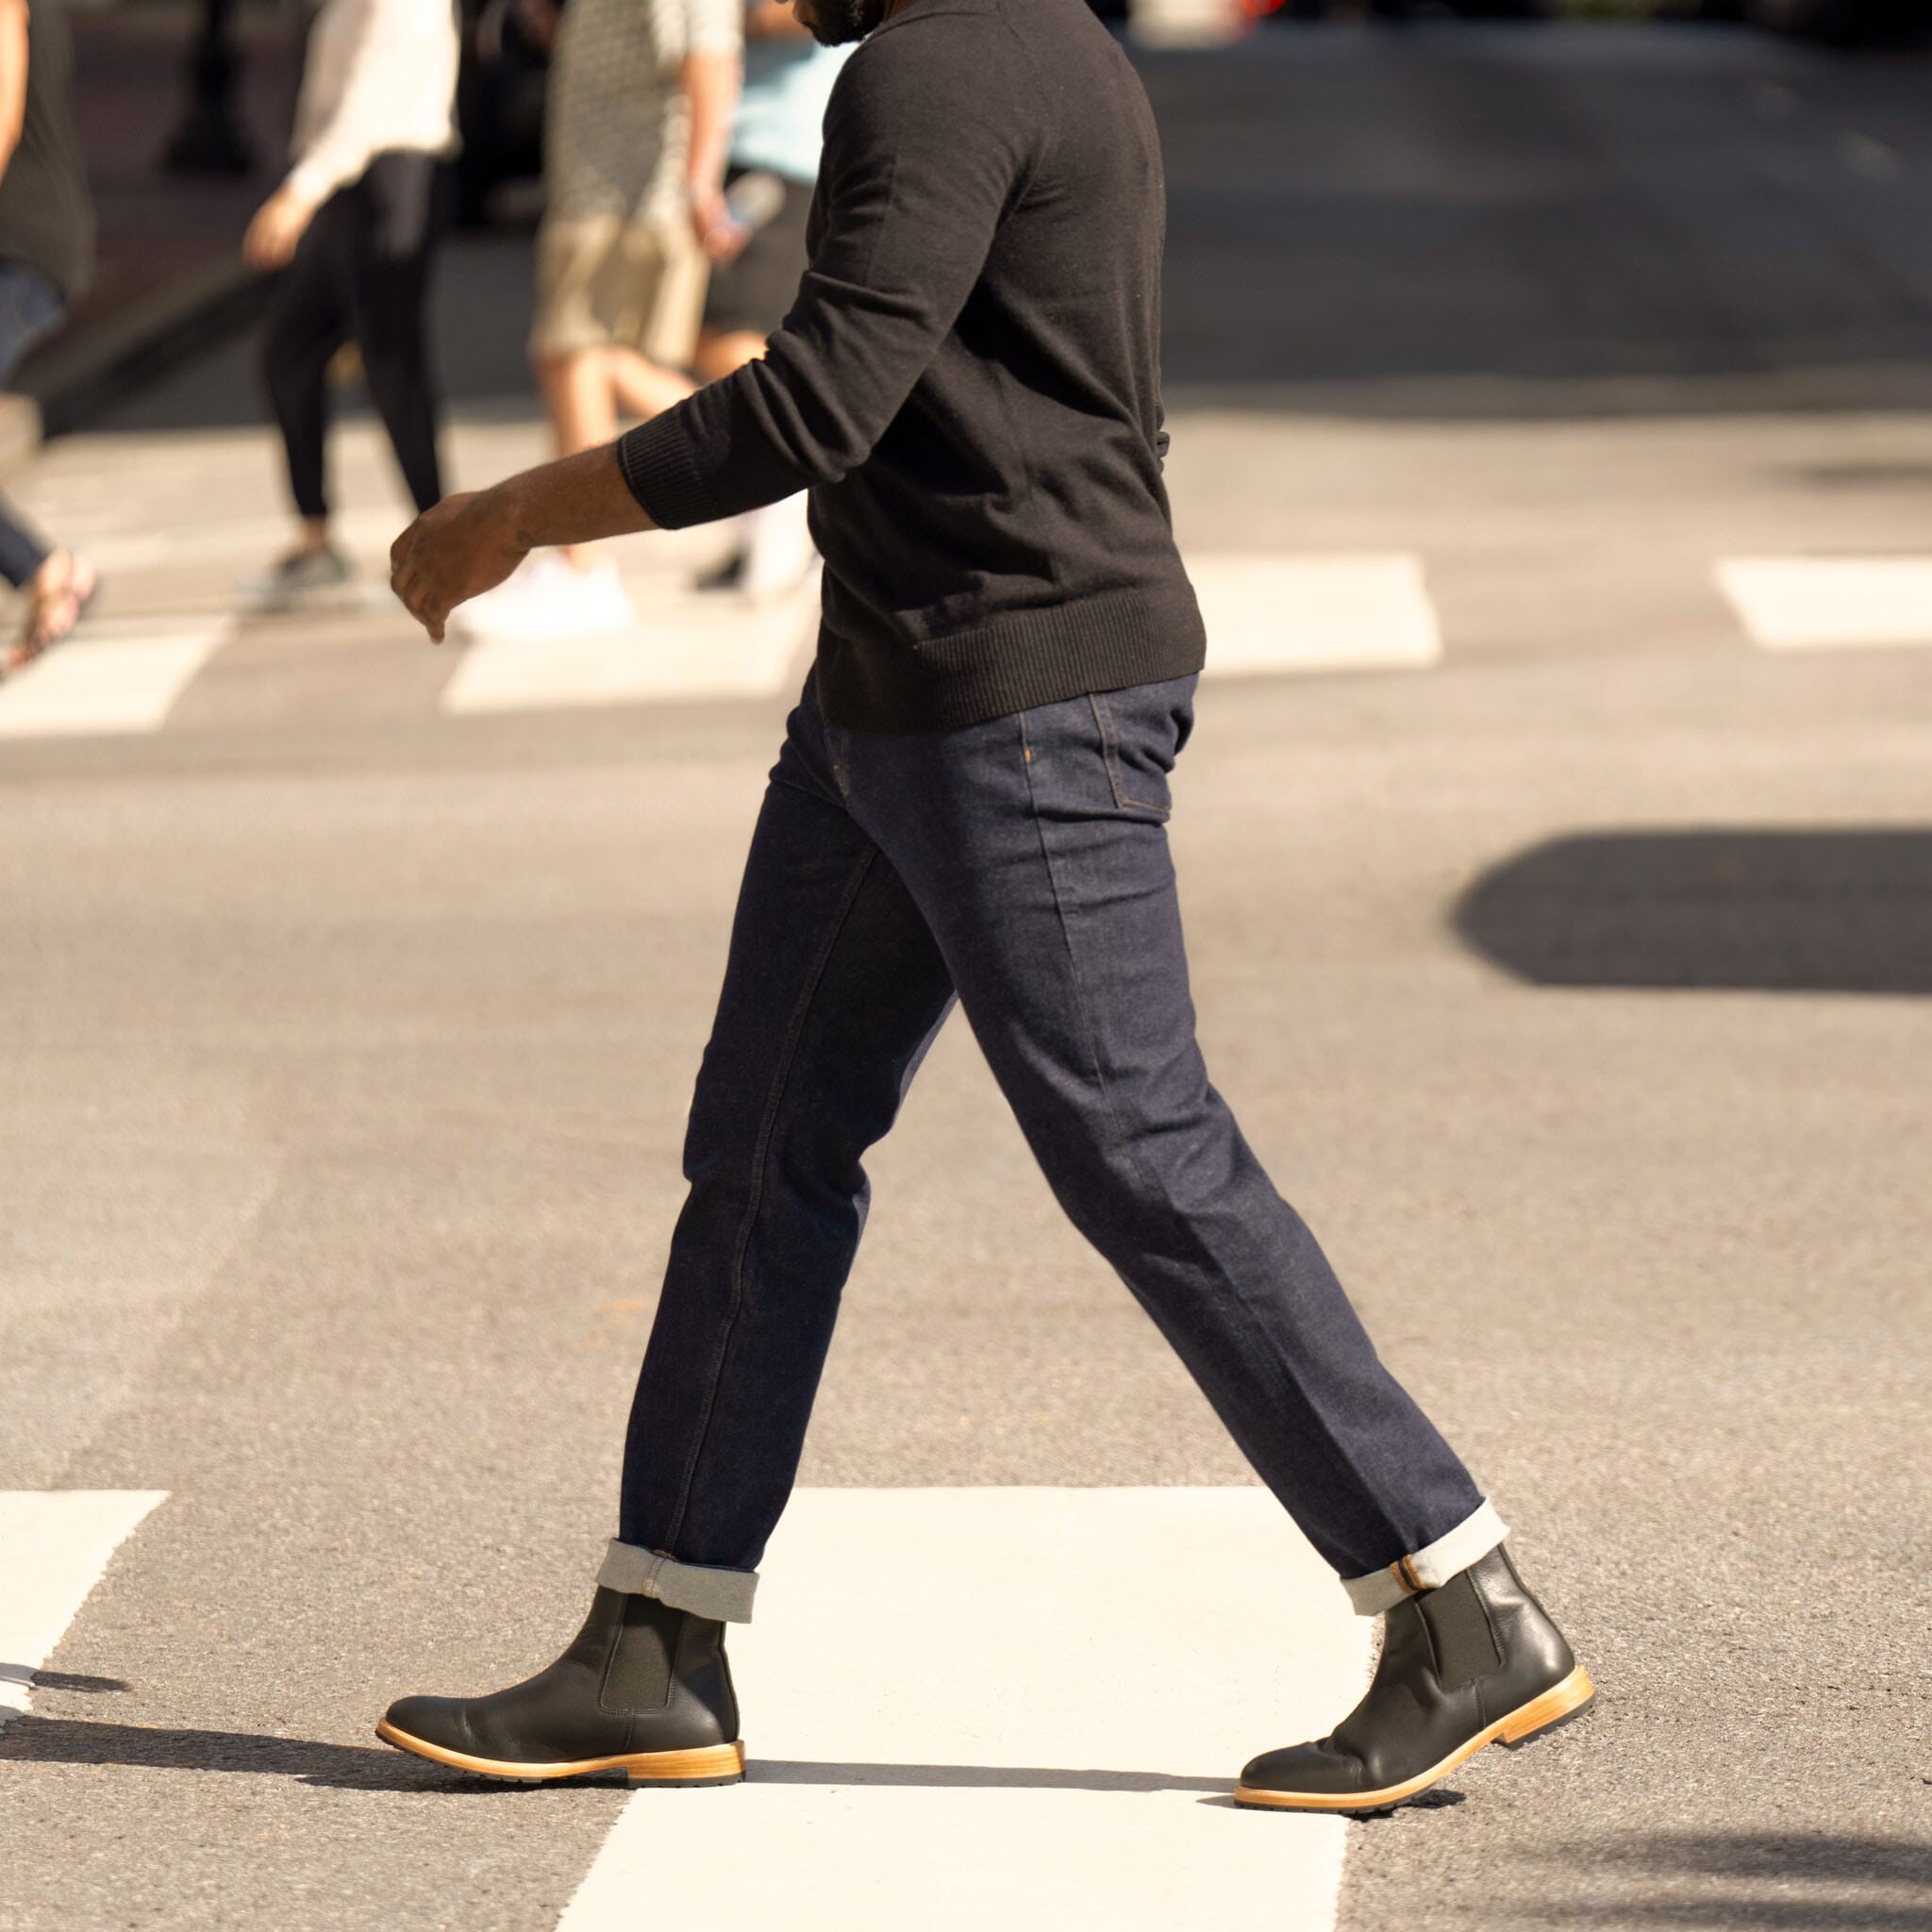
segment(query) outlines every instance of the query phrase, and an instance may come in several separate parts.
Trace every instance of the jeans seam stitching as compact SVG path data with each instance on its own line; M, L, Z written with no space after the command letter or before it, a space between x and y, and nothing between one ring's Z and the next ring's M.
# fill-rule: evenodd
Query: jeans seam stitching
M1103 751L1115 800L1120 806L1155 812L1164 819L1171 811L1171 808L1134 798L1126 791L1126 782L1119 752L1119 730L1107 693L1090 693L1090 700L1102 729Z
M745 1257L763 1199L772 1138L803 1032L830 956L876 855L877 847L869 843L857 860L795 1007L779 1058L754 1150L751 1191L734 1245L730 1296L722 1333L710 1371L704 1410L681 1482L676 1505L664 1539L669 1545L682 1529L698 1467L708 1441L724 1366L743 1300Z

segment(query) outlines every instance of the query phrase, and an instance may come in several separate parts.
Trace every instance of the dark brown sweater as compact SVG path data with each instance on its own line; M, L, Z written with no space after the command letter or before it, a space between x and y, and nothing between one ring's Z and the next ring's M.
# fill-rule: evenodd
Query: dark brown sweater
M913 0L848 61L832 94L810 232L811 265L768 355L622 439L619 458L633 493L660 527L680 527L739 513L810 487L812 529L826 564L816 688L828 718L845 728L898 733L950 728L1055 700L1189 674L1203 662L1202 621L1174 544L1163 480L1158 345L1164 198L1157 128L1139 76L1084 0Z

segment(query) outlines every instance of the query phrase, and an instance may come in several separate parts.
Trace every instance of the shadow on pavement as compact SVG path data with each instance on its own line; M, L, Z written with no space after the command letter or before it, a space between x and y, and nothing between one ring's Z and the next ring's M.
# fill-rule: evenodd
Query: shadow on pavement
M108 1693L127 1691L131 1687L125 1680L42 1670L33 1670L25 1666L0 1663L0 1685L8 1683L82 1693Z
M1664 1834L1598 1850L1595 1856L1614 1863L1718 1876L1761 1878L1776 1881L1795 1879L1899 1885L1932 1893L1932 1842L1804 1832Z
M286 1776L330 1788L405 1790L436 1790L485 1792L518 1789L454 1774L379 1745L355 1746L229 1731L180 1729L28 1716L16 1719L0 1736L0 1763L53 1763Z
M620 1774L548 1785L523 1785L458 1774L386 1747L349 1745L238 1732L152 1727L25 1716L0 1734L0 1762L72 1764L287 1776L329 1789L477 1793L564 1789L600 1781L623 1782ZM1229 1780L1176 1776L1159 1773L1020 1767L791 1761L752 1758L748 1782L812 1786L883 1786L903 1788L1071 1790L1137 1793L1175 1790L1225 1795Z
M1521 980L1552 987L1932 994L1932 829L1739 829L1578 834L1541 843L1492 866L1463 893L1451 913L1454 929L1478 954Z
M1667 1924L1674 1925L1743 1928L1743 1932L1920 1932L1932 1922L1932 1845L1890 1839L1808 1833L1751 1832L1728 1834L1663 1834L1579 1849L1591 1865L1669 1880L1714 1879L1776 1888L1774 1894L1681 1892L1670 1897L1606 1899L1573 1905L1543 1905L1516 1913L1544 1923ZM1868 1888L1863 1897L1799 1895L1807 1886Z

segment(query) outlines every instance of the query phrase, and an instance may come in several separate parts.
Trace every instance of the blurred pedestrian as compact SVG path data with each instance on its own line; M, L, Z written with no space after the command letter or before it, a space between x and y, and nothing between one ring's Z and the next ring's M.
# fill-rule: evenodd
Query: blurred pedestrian
M616 436L619 411L646 421L692 393L691 365L709 258L724 258L744 240L724 203L724 174L741 68L742 0L568 0L558 29L546 107L544 213L537 242L538 294L530 350L559 456L599 447ZM479 634L570 635L623 629L635 616L611 560L574 544L538 556L508 584L466 613L465 628Z
M297 109L292 168L247 228L243 254L257 268L283 271L272 299L261 352L261 372L285 448L291 491L302 526L296 543L255 587L265 602L279 608L345 584L351 565L332 539L325 473L328 365L347 342L358 346L366 383L419 512L441 498L437 398L425 327L425 308L434 252L447 224L453 186L446 164L458 147L455 116L459 32L452 0L324 0L310 34Z
M760 190L768 201L741 252L712 269L697 351L696 372L707 381L720 379L764 352L767 340L789 311L808 265L807 227L823 146L823 124L834 83L853 48L820 45L784 0L750 0L745 22L744 80L734 122L725 190L731 205L752 208L751 193ZM785 594L800 582L816 558L808 525L808 497L802 491L740 519L739 541L724 565L700 581L704 589L738 591L756 600Z
M95 223L70 99L73 50L60 0L0 0L0 381L4 381L28 348L58 325L92 271ZM22 525L4 498L0 498L0 575L25 596L26 606L18 638L0 658L0 670L15 670L67 636L84 615L99 584L93 566L66 548L51 547Z

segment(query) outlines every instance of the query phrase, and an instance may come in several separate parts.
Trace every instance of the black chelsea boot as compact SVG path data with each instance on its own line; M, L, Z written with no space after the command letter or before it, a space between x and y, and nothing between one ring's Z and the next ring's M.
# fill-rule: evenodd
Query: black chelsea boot
M724 1646L724 1625L643 1596L599 1587L584 1627L563 1656L534 1678L479 1699L408 1696L391 1705L375 1731L387 1742L443 1765L485 1775L522 1780L551 1780L623 1770L632 1782L685 1786L737 1783L744 1774L738 1710Z
M1358 1815L1386 1811L1415 1798L1492 1740L1514 1749L1582 1715L1595 1694L1590 1678L1500 1546L1441 1586L1407 1600L1387 1613L1382 1655L1366 1696L1328 1738L1266 1754L1246 1766L1234 1797L1242 1806Z

